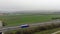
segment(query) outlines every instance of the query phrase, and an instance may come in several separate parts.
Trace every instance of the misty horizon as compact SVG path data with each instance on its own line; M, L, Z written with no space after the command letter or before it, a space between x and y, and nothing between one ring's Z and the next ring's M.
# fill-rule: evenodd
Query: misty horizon
M26 12L24 13L33 12L31 13L35 12L33 13L44 12L60 12L60 10L28 10L26 11L0 11L0 13L22 13Z
M35 11L38 10L36 11L40 10L51 10L56 11L60 11L60 0L0 0L0 11L5 12L11 12L24 11ZM45 12L46 11L44 11L44 12Z

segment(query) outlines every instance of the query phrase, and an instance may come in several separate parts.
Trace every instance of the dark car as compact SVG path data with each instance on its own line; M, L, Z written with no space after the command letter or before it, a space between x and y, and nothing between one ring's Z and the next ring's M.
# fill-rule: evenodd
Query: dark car
M23 24L25 25L21 25L21 28L26 28L30 26L27 24Z

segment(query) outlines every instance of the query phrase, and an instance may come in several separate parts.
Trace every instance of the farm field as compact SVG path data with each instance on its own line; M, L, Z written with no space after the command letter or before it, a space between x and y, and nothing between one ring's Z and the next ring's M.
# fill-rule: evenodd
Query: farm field
M6 15L4 16L0 16L0 20L4 20L7 24L7 26L12 26L24 24L30 24L28 23L32 24L30 23L36 23L41 22L39 23L47 21L52 20L51 18L56 17L60 17L60 15Z

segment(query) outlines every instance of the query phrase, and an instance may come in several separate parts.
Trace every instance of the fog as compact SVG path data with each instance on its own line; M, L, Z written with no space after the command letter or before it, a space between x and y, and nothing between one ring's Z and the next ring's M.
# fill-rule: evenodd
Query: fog
M34 10L60 10L60 0L0 0L0 11L5 11L5 12L9 11L7 12L18 11L24 11L29 10L27 11Z

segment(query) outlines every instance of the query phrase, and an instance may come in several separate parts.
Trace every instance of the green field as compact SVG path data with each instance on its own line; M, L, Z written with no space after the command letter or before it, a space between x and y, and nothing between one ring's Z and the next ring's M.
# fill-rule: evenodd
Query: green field
M35 23L41 22L39 23L47 21L52 20L51 18L58 17L60 17L60 15L3 15L5 16L0 16L0 20L4 20L7 24L7 26L12 26L24 24L29 23L27 24L32 23L34 24ZM33 33L36 34L50 34L56 31L60 30L60 28L54 28L56 29L46 30L39 32Z
M54 28L56 29L46 30L39 32L33 33L36 34L51 34L55 32L60 30L60 28ZM58 32L58 34L59 34L59 33Z
M4 18L4 20L7 24L7 26L13 26L23 24L29 23L27 24L31 23L35 23L48 21L53 19L50 18L56 17L60 17L60 15L7 15L5 16L0 16L0 20L3 20Z

